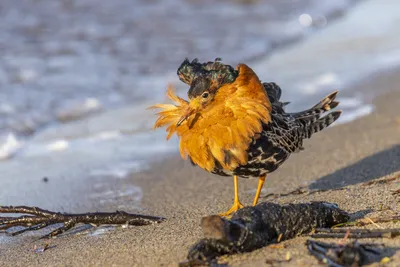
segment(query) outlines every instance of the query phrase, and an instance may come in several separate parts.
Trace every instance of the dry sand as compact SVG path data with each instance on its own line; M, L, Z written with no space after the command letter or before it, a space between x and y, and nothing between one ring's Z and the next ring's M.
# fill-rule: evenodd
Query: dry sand
M33 253L33 247L43 245L46 241L34 241L42 232L14 238L6 238L0 245L0 266L174 266L185 259L189 247L201 237L200 217L221 212L230 207L233 195L232 179L210 175L175 156L153 166L152 170L133 175L130 180L133 184L140 185L143 189L142 213L163 216L169 219L162 224L128 229L120 229L98 236L75 235L58 238L49 241L52 248L40 254ZM371 102L376 106L375 112L356 121L330 128L316 135L305 143L305 151L294 155L277 171L270 175L265 185L264 195L268 193L284 193L305 185L313 189L333 189L346 186L346 190L333 190L307 195L294 195L272 199L260 199L281 203L294 203L318 200L338 203L341 208L350 212L357 216L376 216L382 213L400 212L400 196L392 195L392 191L400 188L399 180L390 183L364 186L360 183L376 179L400 175L400 71L382 74L362 84L355 91L364 93L380 90L381 94ZM318 266L317 260L309 255L304 244L306 236L284 242L285 249L266 247L253 252L224 258L231 266L267 266L266 260L281 260L290 252L292 260L279 266ZM400 266L400 238L394 239L377 239L372 242L385 243L388 247L385 253L393 259L387 266ZM242 203L250 204L258 181L240 179L240 194ZM389 223L381 227L400 227L400 223L394 224ZM343 91L343 95L352 93Z

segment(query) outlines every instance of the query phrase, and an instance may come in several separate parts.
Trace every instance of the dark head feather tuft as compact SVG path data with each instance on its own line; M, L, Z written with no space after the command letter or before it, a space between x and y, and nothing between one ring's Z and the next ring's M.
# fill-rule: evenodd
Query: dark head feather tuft
M207 89L209 86L213 85L213 87L220 87L221 85L234 82L238 75L238 71L231 66L222 64L220 58L216 58L215 61L211 61L206 63L199 63L197 58L191 62L186 58L178 69L177 73L181 81L191 86L189 90L189 96L193 96L201 94L202 91L201 88Z

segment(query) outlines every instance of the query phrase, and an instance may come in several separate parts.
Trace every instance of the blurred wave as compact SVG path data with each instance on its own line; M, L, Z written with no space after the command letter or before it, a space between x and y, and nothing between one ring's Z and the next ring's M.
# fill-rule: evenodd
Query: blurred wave
M113 1L97 0L80 1L76 0L23 0L19 1L5 0L0 2L0 47L2 58L0 65L0 132L12 132L21 136L29 136L46 126L58 122L66 122L84 117L103 110L160 98L167 82L176 81L175 71L185 57L197 57L204 61L220 57L225 61L235 65L240 61L248 61L265 56L276 48L305 36L312 28L325 26L331 17L340 16L354 1L347 0L331 1L305 0L240 1L152 0L117 0Z

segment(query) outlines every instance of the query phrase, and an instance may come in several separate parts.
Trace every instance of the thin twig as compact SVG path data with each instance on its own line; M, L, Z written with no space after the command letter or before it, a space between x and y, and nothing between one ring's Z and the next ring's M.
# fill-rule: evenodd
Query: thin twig
M362 229L351 229L335 228L331 229L325 228L315 229L315 233L310 236L316 238L344 238L346 235L349 238L392 238L400 236L400 229Z

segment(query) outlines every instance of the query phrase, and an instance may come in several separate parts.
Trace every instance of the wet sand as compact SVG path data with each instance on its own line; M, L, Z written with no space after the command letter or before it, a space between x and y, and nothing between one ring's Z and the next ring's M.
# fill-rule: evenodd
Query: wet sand
M185 259L188 248L202 236L199 224L201 217L221 212L230 207L233 195L232 178L211 175L183 161L177 155L154 165L150 171L135 174L130 177L129 182L140 186L143 191L142 208L141 213L163 216L169 219L162 224L128 229L119 229L97 236L80 235L66 236L48 241L53 246L42 254L34 254L33 247L44 245L47 241L34 241L44 232L33 233L15 238L0 236L2 240L0 247L1 266L174 266ZM400 195L394 196L391 191L400 188L400 180L385 184L361 185L365 182L400 175L400 71L393 71L378 75L356 86L356 91L344 91L343 97L356 93L369 93L378 91L382 94L371 101L377 109L372 114L347 124L341 124L314 135L312 139L305 142L305 151L294 155L277 171L269 176L264 188L263 194L289 192L301 186L307 186L312 189L329 189L328 191L307 195L292 195L273 199L264 197L260 201L272 201L278 203L295 203L313 201L326 201L338 203L341 208L359 217L364 215L372 217L393 212L400 212ZM284 249L271 248L266 247L250 253L228 257L223 259L233 266L264 266L266 260L283 260L289 251L292 259L289 263L284 263L280 266L319 266L316 259L308 255L305 245L306 236L283 242ZM386 266L395 266L400 264L400 238L368 240L364 241L383 243L388 247L385 252L393 261ZM240 195L243 203L250 204L258 181L240 179ZM399 223L380 224L381 227L400 227ZM345 186L346 190L331 190ZM109 205L108 210L116 209Z

